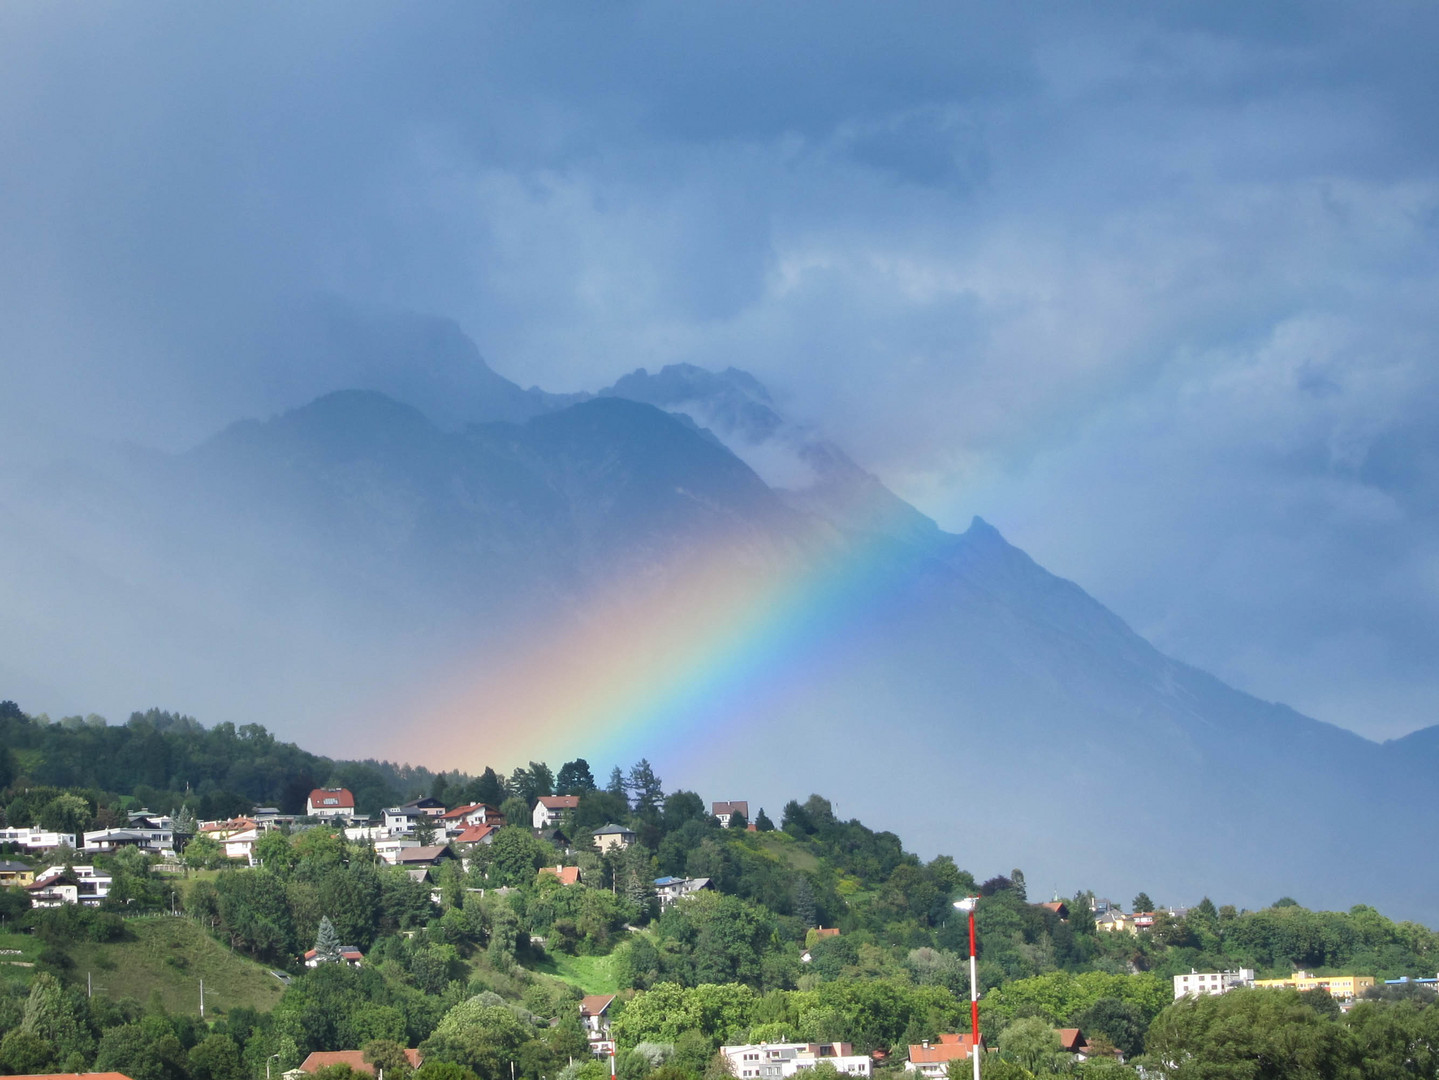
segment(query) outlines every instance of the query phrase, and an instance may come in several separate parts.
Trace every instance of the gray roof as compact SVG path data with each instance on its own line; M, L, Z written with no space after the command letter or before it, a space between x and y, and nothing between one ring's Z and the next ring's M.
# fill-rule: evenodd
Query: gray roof
M609 824L599 829L594 830L593 835L597 836L602 835L636 835L633 831L625 827L613 824Z
M32 867L21 862L9 860L0 860L0 872L17 873L21 873L31 871Z

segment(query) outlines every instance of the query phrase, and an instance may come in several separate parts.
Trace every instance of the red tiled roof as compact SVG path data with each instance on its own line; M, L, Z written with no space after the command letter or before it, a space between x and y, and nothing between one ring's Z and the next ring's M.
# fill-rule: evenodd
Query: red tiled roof
M356 1071L375 1075L375 1065L364 1061L362 1051L358 1050L344 1051L312 1052L299 1067L305 1073L314 1073L325 1067L342 1064L348 1066ZM417 1068L422 1064L423 1059L419 1049L405 1049L406 1056L413 1068Z
M540 868L539 876L550 875L558 878L563 885L573 885L578 883L580 871L579 866L547 867Z
M310 793L309 802L311 806L335 809L353 809L355 805L354 797L346 788L335 789L315 789Z
M613 1001L616 995L591 995L584 997L580 1003L580 1016L585 1017L602 1015Z
M539 803L551 810L576 809L580 801L579 796L571 795L561 796L543 796L538 799Z
M85 1074L69 1073L37 1074L20 1074L14 1077L13 1080L131 1080L126 1074L115 1072L90 1072Z
M357 948L353 946L340 946L340 957L346 961L363 961L363 953ZM313 959L317 954L317 949L309 949L304 954L304 959L307 960Z
M818 927L813 930L817 938L822 938L840 935L840 930L834 927L830 928Z
M486 817L502 817L497 809L487 804L476 803L455 808L442 815L442 820L457 820L474 812L483 809L487 811Z
M909 1061L918 1064L944 1063L955 1060L961 1060L971 1055L973 1051L972 1037L968 1032L959 1034L940 1034L938 1042L927 1044L909 1044Z
M1055 1030L1060 1037L1062 1049L1073 1054L1082 1050L1089 1044L1082 1034L1081 1029L1075 1028L1059 1028Z
M486 837L497 830L495 826L489 825L473 825L467 827L454 838L455 843L474 843L483 841Z

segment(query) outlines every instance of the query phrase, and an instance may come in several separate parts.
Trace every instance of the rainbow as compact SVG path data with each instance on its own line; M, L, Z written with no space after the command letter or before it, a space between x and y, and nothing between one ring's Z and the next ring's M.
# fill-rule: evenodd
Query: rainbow
M801 673L860 619L882 607L931 562L933 546L904 544L882 536L857 539L816 523L809 534L780 553L727 539L636 574L619 585L598 591L578 608L527 635L503 656L477 657L434 688L411 714L410 735L388 749L397 761L417 758L412 732L425 732L425 764L474 772L488 765L503 769L540 759L555 765L585 755L597 772L611 763L702 752L700 734L748 718L759 721L783 697L803 692Z

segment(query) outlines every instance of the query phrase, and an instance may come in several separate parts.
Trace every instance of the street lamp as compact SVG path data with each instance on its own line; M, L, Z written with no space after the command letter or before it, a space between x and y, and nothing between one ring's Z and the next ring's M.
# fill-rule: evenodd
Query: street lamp
M955 901L953 907L968 914L968 921L970 952L970 980L973 1075L973 1080L980 1080L979 1018L978 1001L976 950L975 910L979 897L971 896Z

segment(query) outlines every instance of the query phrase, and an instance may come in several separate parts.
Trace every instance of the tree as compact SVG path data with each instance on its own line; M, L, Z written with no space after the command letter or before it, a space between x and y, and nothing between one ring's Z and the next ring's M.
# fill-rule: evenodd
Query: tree
M761 833L773 831L774 827L773 823L766 813L762 806L755 819L756 830Z
M610 794L626 800L626 804L628 807L628 793L624 773L617 764L612 769L609 780L605 789Z
M532 1035L510 1009L501 1004L486 1004L483 994L460 1003L446 1013L431 1036L422 1046L425 1058L453 1062L471 1069L483 1080L507 1080L509 1075L508 1063Z
M192 1080L246 1080L246 1075L242 1062L238 1045L228 1034L211 1034L193 1047L188 1055L189 1072Z
M814 927L816 923L816 908L813 890L807 877L802 874L796 876L791 892L793 913L801 922L806 929Z
M403 1046L393 1040L377 1039L364 1044L362 1056L364 1061L375 1066L389 1080L406 1080L412 1074L412 1068Z
M1155 908L1154 903L1146 892L1141 891L1134 899L1132 909L1133 912L1153 912Z
M506 793L503 782L493 768L487 766L479 778L473 784L470 790L470 797L471 801L488 805L498 808L506 797Z
M643 758L630 769L626 783L632 798L635 813L647 818L654 818L658 813L663 800L662 784L647 759Z
M555 780L555 793L559 795L577 795L596 789L596 784L588 763L583 757L563 764Z
M341 942L337 933L331 921L328 916L323 916L320 921L315 947L315 960L320 963L334 963L342 961Z
M1070 1062L1063 1052L1060 1037L1048 1020L1036 1016L1016 1020L999 1035L998 1048L1001 1056L1019 1065L1032 1075L1043 1073L1050 1074L1069 1071Z

